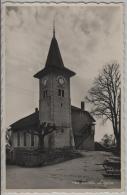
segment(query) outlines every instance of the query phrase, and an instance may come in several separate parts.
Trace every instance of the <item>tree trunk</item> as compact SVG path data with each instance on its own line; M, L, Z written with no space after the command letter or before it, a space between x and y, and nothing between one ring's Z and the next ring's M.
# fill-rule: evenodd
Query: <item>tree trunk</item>
M116 146L118 153L120 153L121 145L121 138L120 134L118 130L118 128L114 128L114 133L116 141Z
M117 136L117 149L120 153L121 147L121 137L119 133Z

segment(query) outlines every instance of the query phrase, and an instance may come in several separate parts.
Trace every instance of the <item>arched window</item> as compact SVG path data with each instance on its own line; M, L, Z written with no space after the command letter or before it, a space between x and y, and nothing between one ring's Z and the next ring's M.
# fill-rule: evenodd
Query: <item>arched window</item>
M64 97L64 90L62 89L58 89L58 96L63 97Z
M47 90L44 90L43 92L43 96L45 99L48 95Z
M35 134L31 133L31 146L34 146L34 135Z
M20 131L17 131L17 146L20 146Z
M58 89L58 96L61 96L61 91L62 90Z
M24 132L24 146L26 146L26 132Z
M64 97L64 90L62 90L62 97Z

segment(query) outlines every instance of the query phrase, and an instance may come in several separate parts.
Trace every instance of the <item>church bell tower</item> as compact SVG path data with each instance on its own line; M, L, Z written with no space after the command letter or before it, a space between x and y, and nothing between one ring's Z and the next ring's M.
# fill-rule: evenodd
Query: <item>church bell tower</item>
M53 35L50 46L45 66L42 70L35 74L34 77L39 79L39 115L40 123L45 122L54 123L56 127L56 130L50 135L46 136L45 143L45 147L52 148L58 148L69 147L74 146L73 134L72 131L71 112L71 108L70 87L70 78L75 75L75 73L64 66L64 65L60 52L59 48L58 43L55 36L55 27L53 30Z

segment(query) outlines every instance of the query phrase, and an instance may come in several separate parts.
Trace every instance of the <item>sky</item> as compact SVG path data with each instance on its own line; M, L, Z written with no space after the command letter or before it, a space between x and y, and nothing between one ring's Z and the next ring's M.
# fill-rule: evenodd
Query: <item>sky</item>
M53 6L49 4L45 5L34 6L10 6L6 7L5 26L5 93L6 127L17 120L34 112L35 108L39 105L38 99L39 95L39 85L38 80L33 77L33 75L43 68L44 68L50 44L53 34L53 22L55 18L56 38L58 42L64 64L68 68L76 72L76 76L71 78L71 104L80 107L80 103L88 93L88 91L92 86L95 78L102 70L104 65L108 63L117 62L122 66L123 62L123 31L122 6L117 4L113 5L90 4L74 5L69 4L61 5L60 4ZM99 142L105 133L112 134L112 127L110 123L103 124L100 118L96 120L95 140ZM85 103L85 109L90 111L90 106Z

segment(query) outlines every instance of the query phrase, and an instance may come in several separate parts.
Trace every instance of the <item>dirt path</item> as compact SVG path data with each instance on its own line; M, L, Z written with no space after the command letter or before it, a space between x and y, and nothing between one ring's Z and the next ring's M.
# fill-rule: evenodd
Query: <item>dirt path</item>
M93 151L91 152L81 152L83 153L83 157L81 158L75 159L54 165L44 167L34 168L26 168L15 166L7 166L7 189L80 189L78 188L87 189L97 188L100 189L105 189L120 188L120 180L116 179L114 179L104 178L102 174L104 171L103 172L103 167L99 165L96 164L101 163L102 163L105 158L111 155L110 153L109 153Z

